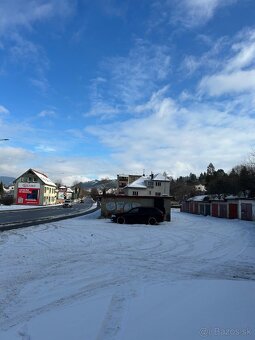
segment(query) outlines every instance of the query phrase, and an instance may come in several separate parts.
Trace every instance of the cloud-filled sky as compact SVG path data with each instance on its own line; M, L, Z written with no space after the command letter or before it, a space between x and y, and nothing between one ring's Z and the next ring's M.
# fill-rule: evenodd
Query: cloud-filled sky
M0 7L0 139L9 137L10 141L0 141L0 175L16 177L31 167L45 173L54 180L62 179L64 184L71 184L76 181L106 177L114 178L119 173L165 172L174 177L203 172L211 161L217 167L228 171L235 165L245 162L255 147L255 2L251 0L141 0L137 1L97 0L92 2L87 0L2 0Z

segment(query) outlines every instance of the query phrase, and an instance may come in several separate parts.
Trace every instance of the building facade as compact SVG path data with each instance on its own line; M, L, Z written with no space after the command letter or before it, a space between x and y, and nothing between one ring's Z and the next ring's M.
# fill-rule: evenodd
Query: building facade
M57 203L64 203L65 199L73 199L74 193L74 192L71 188L64 186L60 186L56 191Z
M136 196L112 195L108 195L102 198L101 203L101 215L107 218L111 217L111 215L116 213L129 211L131 209L137 207L155 207L159 209L164 213L166 222L171 220L171 196L165 197L160 197Z
M117 177L117 194L124 194L124 190L123 189L128 185L132 183L141 177L141 175L132 175L118 174Z
M157 197L162 196L166 196L164 197L170 196L170 180L165 175L159 174L154 175L154 174L149 175L151 176L142 176L130 184L126 185L123 189L124 194L128 196L153 196Z
M255 221L255 200L253 199L234 198L218 199L211 198L206 195L200 195L188 199L182 202L181 211L194 214L198 214L207 216L208 215L213 217L233 219L240 219L250 221Z
M56 204L56 184L52 181L44 174L38 171L33 169L29 169L14 181L14 198L16 204L27 205L49 205Z

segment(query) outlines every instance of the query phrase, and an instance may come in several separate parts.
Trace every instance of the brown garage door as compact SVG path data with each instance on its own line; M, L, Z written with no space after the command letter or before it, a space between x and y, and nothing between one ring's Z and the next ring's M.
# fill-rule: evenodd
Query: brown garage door
M250 203L241 203L241 219L244 220L252 221L252 204Z

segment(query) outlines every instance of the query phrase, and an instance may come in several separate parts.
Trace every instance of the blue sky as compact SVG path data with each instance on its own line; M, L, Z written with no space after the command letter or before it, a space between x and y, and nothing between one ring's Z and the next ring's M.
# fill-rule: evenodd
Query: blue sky
M0 174L16 177L31 167L44 172L54 179L60 179L67 184L80 180L108 177L114 178L119 173L166 172L174 177L204 171L210 162L226 171L236 165L247 161L255 146L255 4L253 0L128 0L124 1L110 0L1 0L0 8L0 138L10 138L8 142L0 141Z

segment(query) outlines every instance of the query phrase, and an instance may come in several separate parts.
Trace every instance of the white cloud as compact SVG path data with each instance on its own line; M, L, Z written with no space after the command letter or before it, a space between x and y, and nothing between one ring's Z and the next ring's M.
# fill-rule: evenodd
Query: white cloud
M0 105L0 114L9 114L9 110L5 107L2 105Z
M205 0L207 1L201 0L184 0L183 3L184 8L188 11L188 14L192 19L196 17L198 20L202 20L206 21L211 18L214 14L217 8L221 5L222 1L220 0Z
M48 145L42 144L38 145L34 148L38 151L41 152L47 152L45 153L52 152L56 152L56 148Z
M49 83L45 76L43 74L43 76L36 78L31 78L30 80L31 84L37 88L42 94L44 94L48 91L49 87Z
M165 97L154 101L154 108L151 100L148 104L148 113L147 117L129 119L99 128L91 126L88 131L100 139L104 145L112 150L112 157L125 169L132 171L142 171L143 169L161 171L166 170L174 176L188 173L191 171L197 173L206 170L206 166L211 162L220 167L229 170L244 158L255 144L255 137L254 132L255 122L247 112L240 117L233 111L226 110L216 103L205 104L193 102L189 107L182 107L171 98Z
M8 176L11 176L16 177L21 174L29 168L31 167L30 165L30 161L35 158L35 154L23 148L7 147L1 147L1 144L0 146L0 174Z
M95 100L90 110L84 114L85 117L92 116L100 116L100 118L104 119L108 119L115 116L122 111L120 109L117 105L115 107L110 105L107 103L98 99L96 102Z
M8 37L8 33L16 31L16 29L23 28L31 30L32 26L35 22L49 19L55 16L66 16L72 13L73 7L72 2L68 0L26 0L9 0L7 1L1 1L0 6L0 10L1 14L0 19L0 36Z
M87 114L94 115L101 115L104 117L111 117L118 114L127 113L128 110L132 111L134 106L144 101L144 98L148 98L152 92L157 88L157 84L160 84L166 80L171 71L169 51L166 46L152 45L142 40L137 40L133 49L132 48L126 57L117 57L105 59L101 64L101 76L92 81L91 90L91 108Z
M181 0L179 4L176 16L176 19L181 22L186 26L195 26L204 24L213 18L217 10L221 7L227 6L237 1L238 0L227 0L223 1L219 0Z
M54 110L43 110L37 115L40 117L45 118L52 117L56 117L57 115L56 111Z
M150 24L152 30L156 26L164 24L169 22L175 25L182 25L188 28L206 24L210 20L214 17L217 12L223 7L228 6L234 3L239 0L177 0L163 0L159 1L155 0L152 4L152 18Z
M200 89L206 92L211 96L217 96L225 94L234 93L240 93L250 91L255 91L255 68L254 70L244 71L238 71L233 73L227 74L221 73L223 74L217 74L212 76L206 77L200 82Z
M184 68L188 73L188 75L192 75L198 68L200 65L200 63L198 59L193 56L186 56L182 64L182 69Z
M83 181L92 180L96 178L103 178L107 172L116 175L116 165L112 164L111 160L107 159L100 159L96 157L72 157L64 158L54 157L50 157L37 164L38 168L44 169L43 171L47 173L50 178L56 181L56 180L61 179L63 184L72 185L76 181Z
M221 54L217 57L221 58L221 69L217 72L213 74L205 76L200 82L199 89L201 93L207 93L211 96L218 96L226 94L234 94L246 92L253 92L255 88L255 30L248 30L246 29L237 35L231 43L231 48L228 56L224 58Z
M237 37L237 42L235 42L232 46L232 48L234 55L228 62L225 69L226 72L231 72L237 70L243 69L251 66L255 67L255 30L253 29L245 29L245 30L239 33Z

